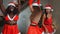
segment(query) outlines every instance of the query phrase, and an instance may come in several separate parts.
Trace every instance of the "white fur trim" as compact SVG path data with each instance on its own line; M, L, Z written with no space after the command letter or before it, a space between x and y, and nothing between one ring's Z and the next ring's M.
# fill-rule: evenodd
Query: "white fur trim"
M54 11L52 8L51 11Z
M20 34L21 34L21 32L17 33Z
M55 34L56 30L55 28L53 34Z
M52 12L54 10L50 7L45 7L45 9L51 9Z
M11 19L8 13L7 15L9 19L9 20L13 21L16 16L16 15L12 18Z
M51 9L51 7L45 7L45 9Z
M39 4L39 6L42 6L42 4Z
M36 3L33 3L32 6L40 6Z
M20 32L17 34L22 34ZM0 33L2 34L2 32Z
M8 6L12 5L12 6L16 7L14 3L9 3Z
M44 34L44 32L41 33Z

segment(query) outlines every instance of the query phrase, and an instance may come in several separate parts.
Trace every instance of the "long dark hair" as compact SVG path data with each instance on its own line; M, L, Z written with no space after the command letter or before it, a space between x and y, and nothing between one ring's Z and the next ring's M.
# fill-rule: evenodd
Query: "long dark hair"
M45 8L45 14L47 20L47 13Z
M42 22L43 17L44 13L46 16L46 20L47 18L46 8L45 10L44 8L43 13L39 21L38 25L41 29L42 25Z
M9 5L6 10L6 14L11 14L9 13L13 12L14 15L18 13L18 9L17 8L13 6L14 8L14 10L12 11L9 9L10 7Z

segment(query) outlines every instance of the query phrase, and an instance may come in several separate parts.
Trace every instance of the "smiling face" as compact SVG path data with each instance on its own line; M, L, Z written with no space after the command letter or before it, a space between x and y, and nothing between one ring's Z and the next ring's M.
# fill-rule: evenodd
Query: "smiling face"
M51 12L51 9L46 9L46 12L49 13Z
M16 7L12 6L8 6L6 10L7 15L8 14L12 14L10 13L14 14L17 14L18 13L18 9Z
M9 9L10 11L14 11L14 6L10 6Z

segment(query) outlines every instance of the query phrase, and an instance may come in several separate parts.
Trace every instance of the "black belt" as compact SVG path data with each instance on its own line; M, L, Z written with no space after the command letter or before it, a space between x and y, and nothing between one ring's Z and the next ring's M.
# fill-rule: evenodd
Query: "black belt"
M12 23L7 23L5 24L12 25L16 25L18 23L10 24Z

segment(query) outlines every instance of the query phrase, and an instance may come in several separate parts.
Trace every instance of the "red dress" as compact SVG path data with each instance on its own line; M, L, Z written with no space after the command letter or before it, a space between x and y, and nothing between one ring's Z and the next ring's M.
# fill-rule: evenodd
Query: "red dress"
M45 25L48 30L49 33L52 33L53 32L52 23L52 17L45 19L44 22Z
M41 27L40 29L37 24L35 23L37 22L32 22L32 23L37 25L31 25L29 26L27 34L42 34L43 29L42 31ZM33 0L29 0L29 5L33 5L31 4L35 1ZM37 4L38 3L39 5L40 1L41 0L38 0Z
M32 25L34 26L30 25L30 27L28 29L28 33L26 34L42 34L42 30L43 32L42 28L38 27L38 25ZM34 23L36 22L31 22Z
M14 25L5 24L3 30L2 29L2 34L18 34L19 32L17 25L18 24ZM18 16L16 15L13 20L17 20L16 21L18 20ZM6 21L10 20L8 16L6 16L5 19Z

